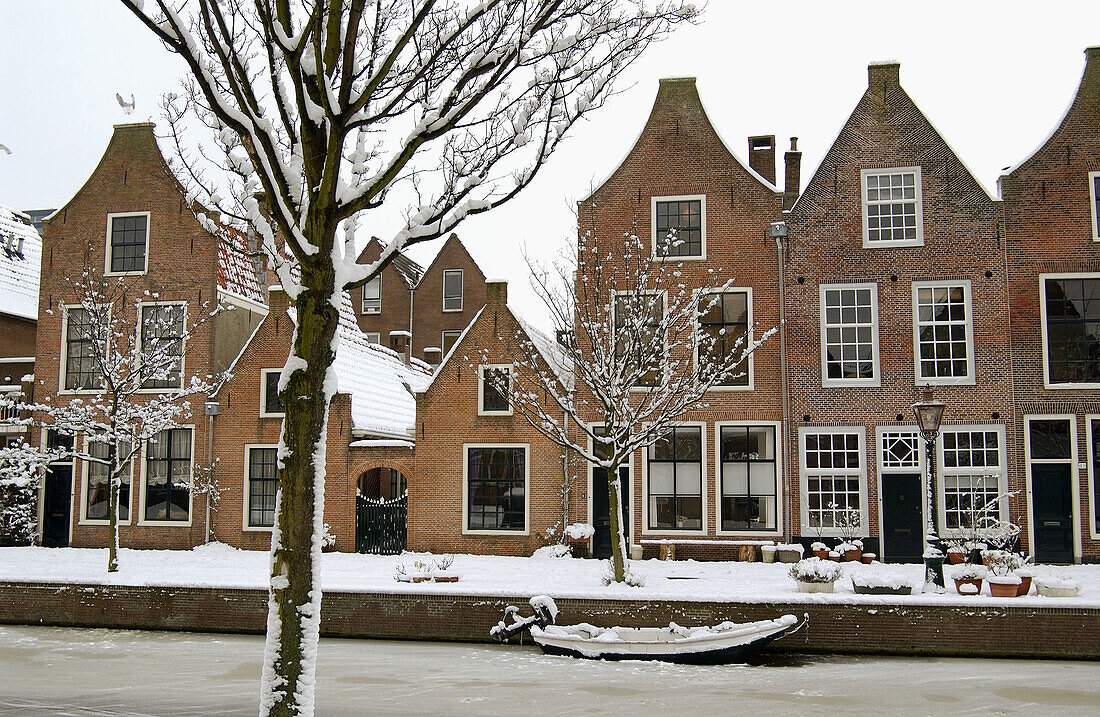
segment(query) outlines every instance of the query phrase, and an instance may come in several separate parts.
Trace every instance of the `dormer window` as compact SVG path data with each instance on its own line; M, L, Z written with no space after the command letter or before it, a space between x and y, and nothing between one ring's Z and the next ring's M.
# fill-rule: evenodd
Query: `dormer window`
M1090 201L1093 236L1093 241L1100 241L1100 171L1089 173Z
M149 212L108 215L105 272L110 275L129 274L145 274L148 266L148 234Z
M362 292L362 301L361 312L364 314L377 314L381 312L381 274L373 278L363 285Z
M888 246L923 246L923 222L920 166L885 169L866 169L861 172L863 195L863 239L865 248Z
M654 197L652 201L653 231L652 244L654 258L704 259L706 255L705 196L701 195L692 196Z

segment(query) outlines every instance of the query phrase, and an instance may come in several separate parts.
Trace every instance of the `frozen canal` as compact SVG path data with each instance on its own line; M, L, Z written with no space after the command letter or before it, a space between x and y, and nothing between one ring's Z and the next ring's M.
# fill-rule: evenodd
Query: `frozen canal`
M406 714L530 715L535 714L707 714L759 713L764 714L1024 714L1095 715L1100 713L1100 663L1072 662L801 656L778 656L763 665L711 667L602 663L544 656L534 648L410 642L335 640L322 640L317 711L319 715ZM0 626L0 714L49 715L199 715L254 714L263 644L261 637Z

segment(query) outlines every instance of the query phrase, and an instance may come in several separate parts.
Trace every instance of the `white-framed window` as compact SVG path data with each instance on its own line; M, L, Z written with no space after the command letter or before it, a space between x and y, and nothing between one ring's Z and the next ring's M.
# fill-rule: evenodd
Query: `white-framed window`
M972 527L980 518L979 512L991 501L1007 491L1007 477L1005 445L1005 429L1003 425L989 424L985 425L951 425L942 427L938 441L940 529L949 531ZM1008 501L1002 501L993 517L1008 519Z
M135 212L133 213L111 213L107 215L107 220L104 273L109 276L147 274L148 266L149 212Z
M510 401L513 367L509 364L498 365L481 365L478 369L479 376L478 393L478 415L489 416L512 416L513 410Z
M1090 212L1091 216L1094 241L1100 241L1100 171L1089 172L1088 176L1090 195Z
M190 426L164 430L146 443L141 522L162 522L186 525L190 523L192 464L194 431Z
M463 481L464 515L463 534L529 534L529 444L463 444Z
M970 281L957 281L913 282L915 376L918 384L975 384L974 361L973 318Z
M879 427L877 431L879 442L879 468L884 471L892 471L919 472L923 470L923 458L924 444L918 429L906 427Z
M1062 388L1100 388L1100 273L1070 273L1066 274L1040 274L1040 311L1042 322L1042 335L1045 387L1053 389Z
M278 386L281 375L281 369L276 368L272 369L260 369L260 417L282 417L285 413L278 394Z
M381 344L381 332L364 332L364 336L367 342L375 344Z
M273 527L274 523L276 494L277 490L277 445L245 445L245 475L244 526L244 530L267 530Z
M84 470L83 503L81 507L81 523L109 523L110 481L111 468L107 464L92 460L84 460ZM133 457L131 457L122 476L118 498L118 523L130 523L130 505L133 468ZM108 458L109 450L107 443L100 441L93 441L85 437L85 452L90 456L105 462ZM130 443L123 443L119 449L120 455L129 455L132 449Z
M676 196L652 197L652 234L651 238L653 257L659 259L669 258L678 259L706 259L706 195L683 195Z
M921 167L909 167L882 169L864 169L861 173L863 216L863 244L865 248L888 246L923 246L923 223L921 177Z
M461 336L462 331L458 330L451 330L447 331L443 331L441 337L442 355L443 357L447 356L451 349Z
M700 424L676 425L654 441L646 451L646 530L652 532L680 531L705 532L704 484L705 480L705 449L704 426Z
M632 356L626 374L641 373L636 387L647 388L660 384L667 361L668 345L665 321L665 292L623 292L613 291L614 333L616 357L620 360L627 356Z
M822 386L879 386L877 285L873 283L854 284L825 284L820 286L820 301Z
M96 347L94 343L106 341L106 337L96 338L96 332L104 332L105 326L97 326L97 319L86 307L78 306L63 306L64 315L62 333L60 390L71 391L93 391L101 389L104 385L103 376L99 362L105 355L105 346Z
M718 472L718 532L722 534L750 532L776 532L780 531L779 515L781 475L781 452L777 450L778 423L731 423L716 423L717 439L716 444Z
M1100 538L1100 415L1092 414L1086 416L1088 473L1089 477L1089 504L1091 513L1090 528L1090 537L1095 540Z
M381 273L371 279L362 286L362 294L361 313L366 314L376 314L381 313L381 284L382 280Z
M443 312L458 312L463 310L463 269L448 269L443 271Z
M144 359L151 356L157 359L146 369L151 372L141 385L143 389L157 390L183 387L184 341L186 317L186 304L182 302L139 304L139 352Z
M867 430L862 426L847 427L799 427L800 472L802 493L801 505L803 534L820 534L824 536L840 536L838 526L842 525L851 510L859 512L862 533L867 534L867 474L865 440Z
M742 355L752 340L752 290L748 288L737 288L718 293L701 293L699 299L701 315L699 320L703 343L698 350L697 363L700 368L712 357L715 362L722 363L732 354ZM734 374L718 386L725 388L751 390L753 386L753 357L751 352Z

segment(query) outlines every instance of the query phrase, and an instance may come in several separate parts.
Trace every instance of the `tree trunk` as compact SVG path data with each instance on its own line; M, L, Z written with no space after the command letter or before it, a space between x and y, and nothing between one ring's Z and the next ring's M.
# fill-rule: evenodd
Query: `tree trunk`
M617 463L608 468L609 513L612 542L612 571L615 582L624 582L627 556L626 542L622 512L621 489L619 464Z
M115 443L111 441L108 446L109 486L109 523L108 572L116 572L118 568L118 559L117 555L119 542L118 509L121 475L121 468L116 465L118 452Z
M321 599L319 568L324 501L325 438L329 405L336 381L330 374L339 315L331 297L340 295L335 289L335 272L327 255L317 260L302 264L302 285L307 287L292 301L297 311L297 325L288 367L291 376L280 396L284 410L276 517L272 538L268 625L262 681L261 715L313 715L315 673Z

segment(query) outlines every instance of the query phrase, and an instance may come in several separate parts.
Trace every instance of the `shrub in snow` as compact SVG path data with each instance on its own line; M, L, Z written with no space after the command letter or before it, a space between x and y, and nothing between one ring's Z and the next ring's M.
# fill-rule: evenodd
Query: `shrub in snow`
M334 547L336 542L336 536L332 534L330 526L328 523L324 523L322 536L321 540L323 549L330 549Z
M826 561L816 557L811 557L794 563L789 571L789 576L797 582L828 583L833 583L841 577L842 571L839 565L831 561Z
M573 556L568 545L555 544L537 548L532 555L532 558L544 559L568 558Z

